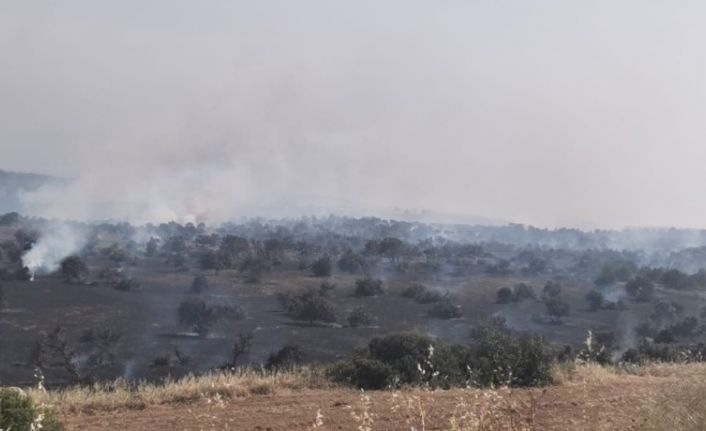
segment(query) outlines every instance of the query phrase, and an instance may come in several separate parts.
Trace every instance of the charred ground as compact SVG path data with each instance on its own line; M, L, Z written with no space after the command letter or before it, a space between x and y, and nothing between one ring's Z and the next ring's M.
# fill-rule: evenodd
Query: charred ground
M216 226L172 223L134 227L128 224L75 224L72 231L83 237L80 249L62 258L56 271L37 270L32 282L21 258L52 234L54 223L10 214L3 217L0 229L2 290L0 320L0 385L32 384L39 364L49 384L70 383L78 378L158 378L214 369L226 365L265 364L284 346L296 347L296 361L327 362L344 357L376 336L410 330L455 343L466 343L474 325L500 317L513 329L543 334L559 355L573 355L591 330L606 349L605 360L618 360L631 347L630 358L677 355L680 350L701 353L698 342L703 339L701 310L706 284L696 271L705 265L701 232L669 231L621 232L585 232L573 230L545 230L516 225L499 227L435 225L366 218L360 219L336 217L270 221L253 220ZM599 303L586 300L588 292L599 292ZM513 296L519 287L530 295ZM511 294L505 298L498 292L505 287Z

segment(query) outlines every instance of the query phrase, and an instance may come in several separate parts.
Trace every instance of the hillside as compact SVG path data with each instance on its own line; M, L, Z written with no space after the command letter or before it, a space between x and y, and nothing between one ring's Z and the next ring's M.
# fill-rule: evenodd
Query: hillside
M21 193L35 190L47 184L63 181L57 178L38 174L12 172L0 170L0 214L15 211L21 211L22 209L20 198Z

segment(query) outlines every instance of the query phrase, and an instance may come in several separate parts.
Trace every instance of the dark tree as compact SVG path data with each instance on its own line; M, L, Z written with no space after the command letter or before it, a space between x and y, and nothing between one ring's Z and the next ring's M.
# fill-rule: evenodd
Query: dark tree
M113 351L115 346L122 337L121 334L109 328L95 328L84 331L80 338L79 342L90 349L90 361L96 364L113 364L115 356Z
M597 290L592 290L585 295L585 298L588 303L588 309L591 311L597 311L603 308L605 303L605 299L603 294Z
M300 346L292 345L285 346L275 353L270 354L265 364L265 369L273 371L292 370L302 362L302 353L299 347Z
M432 305L428 313L429 317L441 319L448 319L459 318L463 316L462 308L458 305L454 304L450 298L446 297L445 299Z
M567 316L570 311L570 304L557 296L557 297L548 298L545 302L547 314L552 317L554 323L561 323L561 317Z
M244 315L242 309L225 306L213 306L206 304L203 300L196 298L191 298L183 301L177 310L177 316L179 324L183 326L189 326L200 335L204 336L208 334L213 324L222 319L232 319L230 320L242 319Z
M231 350L231 354L230 363L226 365L228 368L232 368L236 367L240 358L247 355L250 351L254 337L254 332L248 332L242 333L241 331L235 341Z
M145 252L146 256L150 257L155 256L158 250L158 246L159 240L153 237L151 237L146 244Z
M356 284L355 288L354 295L360 297L372 296L376 296L384 294L383 282L379 279L375 279L370 277L365 278L356 280L355 284Z
M311 270L314 276L319 277L327 277L331 276L332 270L332 263L330 258L326 256L316 260L311 266Z
M225 262L222 255L218 252L214 251L209 251L202 254L199 261L200 268L205 271L213 270L217 274L222 270L226 268Z
M319 293L320 295L325 297L329 296L332 291L336 288L336 284L331 282L324 282L320 284L319 289Z
M370 325L373 321L373 317L362 307L357 307L348 315L347 320L350 326L355 328L357 327Z
M336 308L333 303L321 295L319 291L311 290L298 295L290 296L284 303L289 315L296 319L309 321L311 325L314 321L329 322L336 322Z
M209 288L209 284L208 279L204 274L194 277L191 286L191 292L197 293L201 293Z
M522 301L526 299L536 299L537 295L532 287L524 283L520 283L515 285L513 289L513 301L518 302Z
M637 301L642 302L648 302L654 298L654 294L655 290L654 284L650 280L645 277L638 276L633 279L627 282L625 286L626 292L633 298Z
M501 304L505 304L510 303L513 299L513 290L508 287L503 287L498 290L496 295L497 297L497 303Z
M340 270L351 274L355 274L363 271L366 269L367 265L364 258L350 250L348 250L342 254L337 263L338 267Z
M552 298L556 297L561 294L562 288L558 282L549 280L543 288L543 296L546 298Z
M239 267L239 271L245 274L247 283L259 283L264 275L270 271L271 267L265 259L255 256L250 256L242 261Z
M73 255L66 258L61 261L61 271L64 276L66 282L72 283L73 282L80 282L83 278L87 271L87 267L83 261L79 256Z

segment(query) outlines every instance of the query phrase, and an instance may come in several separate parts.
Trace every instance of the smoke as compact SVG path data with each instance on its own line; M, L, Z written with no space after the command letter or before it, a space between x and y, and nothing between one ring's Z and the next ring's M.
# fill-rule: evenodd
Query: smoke
M701 114L706 102L704 4L688 1L678 7L662 2L608 2L442 1L334 2L321 0L244 2L215 0L207 2L170 1L101 3L77 0L60 6L6 1L0 7L0 141L4 169L33 171L75 178L67 187L52 186L24 196L25 213L68 219L120 219L132 221L218 221L244 215L282 216L332 211L352 214L383 214L392 207L454 215L472 214L544 226L613 227L653 225L702 226L706 216L706 201L698 199L705 175L700 163L706 156Z
M86 243L86 237L83 230L70 224L58 222L51 222L43 227L38 240L29 251L22 256L23 265L29 269L32 275L51 273L59 269L61 261L66 257L79 252Z

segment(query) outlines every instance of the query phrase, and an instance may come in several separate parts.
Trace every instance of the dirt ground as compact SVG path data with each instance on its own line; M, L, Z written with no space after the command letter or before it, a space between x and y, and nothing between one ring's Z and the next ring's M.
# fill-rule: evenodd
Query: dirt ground
M485 391L473 390L427 391L379 391L362 393L351 390L314 390L253 396L230 400L205 399L196 403L149 406L142 410L113 411L65 415L60 417L68 430L290 430L445 430L457 429L484 430L643 430L655 395L676 381L676 376L646 377L623 375L585 381L573 381L542 389Z

